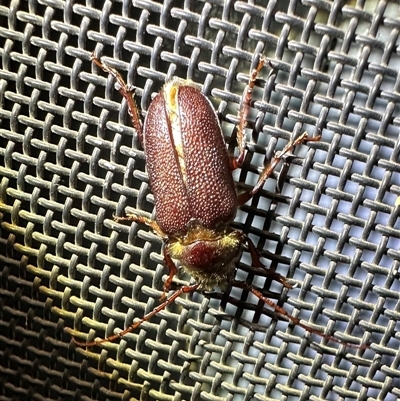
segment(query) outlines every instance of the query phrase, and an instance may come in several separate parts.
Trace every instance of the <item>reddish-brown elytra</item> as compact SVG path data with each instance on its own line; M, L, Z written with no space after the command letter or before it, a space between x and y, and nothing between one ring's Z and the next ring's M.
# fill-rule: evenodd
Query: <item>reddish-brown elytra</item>
M118 72L93 56L92 61L100 68L114 77L118 83L121 95L126 99L130 116L144 149L151 188L155 198L156 220L133 214L122 217L115 217L116 221L126 220L143 223L151 227L165 242L164 261L170 272L164 286L164 295L161 304L142 318L120 332L106 338L88 342L73 341L78 345L87 347L118 339L136 328L170 304L182 294L200 290L210 290L217 286L225 290L229 285L246 289L288 319L311 333L315 333L335 342L345 343L308 326L265 297L254 287L247 283L234 280L235 267L241 255L243 245L247 246L254 266L265 270L285 287L293 288L284 277L267 269L260 261L258 252L247 235L230 227L238 207L244 204L261 188L276 166L296 145L309 141L318 141L321 137L308 138L306 133L286 145L282 151L273 158L263 171L255 187L247 192L237 195L231 171L242 165L245 154L245 131L252 91L259 71L266 64L266 59L261 57L257 66L252 72L244 94L239 114L237 137L239 151L238 158L229 157L217 115L209 100L190 82L179 83L175 80L168 82L151 103L143 125L131 92ZM166 296L177 270L174 260L178 261L185 270L196 280L196 284L181 287L168 297Z

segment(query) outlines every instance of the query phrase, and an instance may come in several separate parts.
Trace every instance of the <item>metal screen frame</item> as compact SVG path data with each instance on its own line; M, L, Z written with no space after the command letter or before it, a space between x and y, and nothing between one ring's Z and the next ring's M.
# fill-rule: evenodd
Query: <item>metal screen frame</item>
M399 270L400 258L400 142L399 135L400 87L400 10L397 1L344 2L340 1L163 1L131 0L95 2L50 0L9 0L0 5L0 280L0 399L165 400L395 400L400 398ZM113 215L137 210L152 216L153 200L145 167L145 158L114 80L89 62L92 52L120 72L133 88L143 117L152 97L172 76L194 81L216 106L231 153L234 149L238 105L250 71L261 54L269 58L274 69L264 68L257 82L249 118L247 155L242 170L233 173L240 189L254 185L265 162L288 141L306 130L311 136L323 132L321 141L300 146L251 201L239 210L233 227L248 233L268 266L298 285L289 291L253 269L245 251L236 276L262 288L268 296L305 323L345 341L372 345L367 349L350 348L323 339L285 321L245 291L198 293L183 297L120 341L84 350L74 345L67 329L74 329L77 338L89 340L114 333L159 304L166 272L163 262L161 240L143 225L115 223ZM190 277L175 278L176 285L187 283Z

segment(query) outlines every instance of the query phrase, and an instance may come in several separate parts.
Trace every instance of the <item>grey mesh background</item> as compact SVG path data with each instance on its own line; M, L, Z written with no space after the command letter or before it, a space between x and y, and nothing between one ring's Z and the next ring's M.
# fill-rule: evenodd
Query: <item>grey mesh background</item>
M0 7L0 213L1 218L0 399L69 400L395 400L400 398L399 268L400 124L400 11L396 1L221 1L116 1L4 0ZM288 323L248 293L237 290L181 297L175 304L118 342L88 349L75 348L67 328L76 330L77 338L92 339L114 333L159 304L164 274L161 241L146 226L114 223L113 214L139 210L150 215L154 208L143 154L129 120L126 107L111 78L90 64L93 51L136 87L136 99L143 113L164 82L174 76L198 82L216 107L232 152L238 104L249 73L262 53L274 63L274 73L267 67L261 71L249 118L248 151L243 169L233 173L241 188L253 185L266 160L290 139L307 130L311 136L322 130L322 141L300 146L256 197L239 211L233 227L248 233L264 256L263 262L293 280L298 287L288 291L255 272L245 251L236 278L247 279L304 322L346 341L371 345L369 349L347 348ZM175 280L178 285L191 279L183 276ZM283 189L277 194L277 179Z

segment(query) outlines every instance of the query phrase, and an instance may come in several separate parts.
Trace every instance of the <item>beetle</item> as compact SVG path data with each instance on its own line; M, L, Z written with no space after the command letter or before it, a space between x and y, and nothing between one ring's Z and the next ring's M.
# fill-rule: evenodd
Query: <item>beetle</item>
M244 233L231 227L238 208L254 196L274 170L277 164L298 145L310 141L319 141L322 136L310 137L305 133L286 145L265 167L253 189L237 195L231 171L241 166L245 157L246 147L245 131L252 93L257 76L267 61L263 56L250 76L239 112L239 121L237 133L238 154L236 158L229 156L218 117L211 103L192 83L173 80L166 83L150 104L143 124L131 91L118 71L92 56L91 60L99 68L114 77L118 84L118 90L126 100L130 116L145 153L150 186L154 196L156 215L155 220L135 214L113 218L117 221L128 221L147 224L164 242L164 261L169 271L160 305L127 328L109 337L89 342L74 341L78 346L89 347L118 339L130 332L155 315L181 295L199 290L211 290L217 286L224 290L231 286L238 287L249 291L295 324L310 332L315 333L335 342L343 342L306 325L267 298L255 287L245 282L234 280L234 272L245 245L249 249L253 266L266 270L273 278L288 288L293 288L284 277L267 269L261 262L259 254L249 237ZM167 296L174 276L177 272L176 260L195 280L195 284L180 287L172 295Z

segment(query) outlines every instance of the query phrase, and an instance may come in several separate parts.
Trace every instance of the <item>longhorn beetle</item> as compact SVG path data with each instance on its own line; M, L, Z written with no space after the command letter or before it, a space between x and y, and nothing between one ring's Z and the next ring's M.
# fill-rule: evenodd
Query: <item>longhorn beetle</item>
M267 298L256 288L246 282L234 280L235 267L241 256L243 245L248 247L253 266L266 270L270 276L288 288L293 288L283 276L269 270L260 261L260 256L249 237L244 233L230 227L238 208L254 196L274 170L278 163L298 145L310 141L319 141L321 136L309 138L306 133L289 143L267 164L253 189L237 194L231 172L242 165L246 150L245 131L252 93L258 73L268 60L261 56L257 66L251 73L239 112L239 123L237 131L238 157L229 157L218 118L210 101L191 82L180 83L176 80L168 81L150 104L143 125L137 107L130 90L119 73L92 55L92 62L101 69L114 77L118 84L118 90L126 101L132 122L145 152L150 184L155 200L156 216L155 220L135 214L129 214L123 217L115 217L116 222L126 220L148 225L164 242L164 261L169 271L160 305L127 328L109 337L89 342L74 341L79 346L88 347L115 340L134 330L159 312L181 295L199 290L210 290L217 286L225 290L230 286L247 290L292 322L307 331L346 345L350 345L306 325ZM182 286L171 295L167 296L177 268L174 259L196 280L195 284Z

